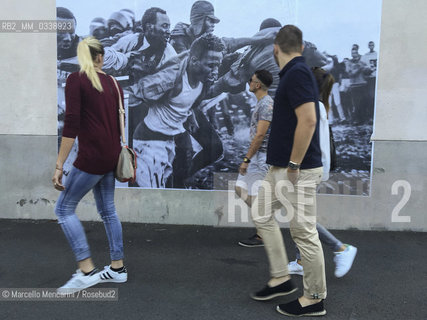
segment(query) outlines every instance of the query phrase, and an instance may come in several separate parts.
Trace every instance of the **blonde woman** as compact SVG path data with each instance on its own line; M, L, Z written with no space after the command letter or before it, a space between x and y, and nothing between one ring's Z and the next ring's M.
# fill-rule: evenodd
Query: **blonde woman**
M88 37L80 42L77 49L80 71L70 74L67 80L65 89L66 111L62 140L52 181L55 188L61 192L55 210L58 220L73 251L79 268L69 281L57 291L71 293L94 285L100 282L127 282L127 271L123 263L123 244L121 223L117 215L114 203L114 192L115 186L114 173L121 147L118 114L118 103L119 95L113 79L102 71L104 53L104 49L101 43L93 37ZM111 265L105 267L103 271L99 272L94 265L83 227L75 213L79 201L92 189L96 202L97 209L103 220L109 243L111 261ZM62 185L63 165L68 156L76 137L79 141L79 150L73 168Z

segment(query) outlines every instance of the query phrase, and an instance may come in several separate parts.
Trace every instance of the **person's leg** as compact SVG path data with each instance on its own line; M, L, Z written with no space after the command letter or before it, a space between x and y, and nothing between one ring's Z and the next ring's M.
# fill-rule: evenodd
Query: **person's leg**
M134 106L128 108L128 117L127 115L128 123L128 143L129 147L133 148L133 135L135 131L136 128L139 124L146 116L148 112L148 108L146 104L142 103L140 105Z
M230 112L228 107L229 103L229 99L225 99L220 102L221 110L222 114L224 118L224 122L227 129L228 134L231 136L235 135L234 134L234 125L232 121L230 116Z
M121 283L127 281L127 271L123 263L123 240L121 223L117 215L114 203L114 194L115 186L114 173L110 172L103 177L93 189L95 199L98 211L103 221L109 243L111 262L110 266L105 266L99 275L101 282L110 282Z
M288 277L288 272L287 267L288 261L281 231L274 215L275 210L279 209L282 205L276 196L276 181L285 173L284 168L271 167L268 172L259 190L258 196L255 200L252 207L252 218L257 228L258 233L263 239L270 266L271 279Z
M242 199L248 206L249 207L251 207L255 196L250 196L248 193L248 189L242 186L236 185L235 190L236 193L238 197Z
M368 87L369 93L367 105L368 109L367 112L368 118L372 123L373 119L375 102L375 96L376 78L374 77L372 77L368 79Z
M176 154L175 158L173 162L173 188L185 188L185 179L188 178L191 163L193 154L193 150L192 145L190 134L186 130L185 132L175 137Z
M55 208L55 212L58 218L58 221L72 249L76 259L82 272L86 273L93 270L94 266L90 258L91 254L84 230L82 225L75 213L75 210L79 202L83 197L87 193L95 186L102 177L102 175L97 175L89 174L73 167L69 175L65 184L65 190L61 192Z
M320 241L328 247L334 252L342 251L343 247L343 243L339 240L333 235L324 227L321 224L317 223L316 226L319 236Z
M258 234L262 237L269 262L271 278L266 287L250 296L256 300L269 300L276 297L287 295L297 290L290 278L287 267L288 261L281 231L278 224L275 219L274 212L282 206L276 195L276 182L280 181L285 173L286 168L271 167L266 176L259 190L258 196L254 201L251 213L253 221L256 225Z
M75 213L75 210L79 202L88 191L93 188L102 177L102 175L95 175L84 172L73 167L65 184L65 190L62 191L55 208L55 212L58 218L58 221L75 255L79 268L69 281L56 290L60 294L70 294L92 286L100 282L100 276L92 261L89 247L84 230L80 222Z
M335 264L335 276L339 278L342 277L349 272L354 260L357 253L357 248L350 245L344 244L330 233L328 230L318 223L317 224L317 228L321 242L328 246L335 254L334 260Z
M138 186L143 187L149 187L154 188L155 186L153 184L154 178L151 172L151 168L150 164L154 162L154 158L155 154L150 147L149 141L133 139L133 148L137 156L136 182Z
M316 226L318 233L320 241L327 246L334 252L339 252L344 251L346 247L325 228L317 222ZM297 245L295 243L295 252L296 260L289 263L293 265L287 265L291 275L292 274L303 274L303 271L301 259L301 255ZM299 264L298 267L295 263Z
M249 195L248 189L251 190L249 186L251 182L248 182L248 174L243 176L239 174L238 178L236 182L235 191L238 197L242 199L251 209L253 202L257 195ZM249 248L260 247L264 246L262 238L256 233L249 237L238 242L240 246Z
M344 251L346 247L336 238L325 228L317 222L316 226L319 236L320 241L327 246L334 252L339 252ZM302 275L303 271L301 259L301 255L297 245L295 243L295 255L296 259L295 261L291 261L288 267L290 274L298 274ZM295 265L296 262L299 266Z
M315 168L317 169L301 170L299 178L295 186L295 191L286 193L286 198L291 202L294 209L294 215L290 222L290 228L291 234L301 253L301 259L304 269L304 296L299 299L300 303L304 306L316 303L326 298L326 282L323 252L316 227L316 185L320 182L322 174L322 168Z
M136 181L140 187L159 188L165 188L166 181L172 173L172 163L175 156L175 145L173 140L138 140L134 139L134 150L137 155L137 168Z
M123 267L123 240L121 223L117 215L114 201L115 181L113 172L110 172L101 179L93 189L93 193L98 211L103 221L109 243L111 262L112 268L119 268Z
M294 243L295 247L295 252L296 260L300 262L301 260L301 255L297 245L295 244L297 243Z
M354 121L355 119L356 123L357 124L364 124L365 114L367 110L365 103L364 103L367 92L366 91L366 85L362 85L360 86L356 86L352 88L351 94L353 106Z
M190 177L200 170L213 163L223 156L223 147L222 142L218 134L211 124L206 118L202 111L194 108L194 114L196 118L199 128L192 133L193 138L198 142L203 149L196 155L191 162L191 166L188 174Z
M251 207L254 200L258 193L258 190L268 170L268 166L266 164L266 154L264 153L257 152L252 158L248 166L246 174L244 175L239 174L236 181L236 185L235 190L237 195L250 207Z
M303 266L302 265L300 252L297 245L294 242L295 251L296 255L296 259L288 263L288 268L289 274L299 275L303 276L304 274Z
M235 190L237 195L251 208L254 201L258 194L258 190L268 170L268 166L266 163L266 152L257 152L252 158L245 175L238 174L238 180L237 178ZM244 247L257 247L264 246L262 239L256 232L255 234L248 238L244 240L239 241L238 244Z
M341 104L341 98L339 89L339 85L338 83L334 83L332 88L331 97L333 100L336 107L336 110L339 116L341 121L346 120L345 116L344 111Z
M216 109L214 105L213 107L209 108L206 113L207 114L207 118L208 120L211 124L215 130L219 130L218 119L217 121L216 113Z

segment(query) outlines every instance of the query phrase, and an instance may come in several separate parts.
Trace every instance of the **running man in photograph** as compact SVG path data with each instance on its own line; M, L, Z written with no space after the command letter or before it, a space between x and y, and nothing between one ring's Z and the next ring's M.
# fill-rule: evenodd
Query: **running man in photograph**
M133 147L138 156L137 182L140 187L159 188L165 188L168 179L173 171L172 164L175 157L175 137L186 131L184 124L191 113L192 106L198 105L200 99L218 94L224 90L213 85L218 76L218 69L222 61L224 48L220 39L208 33L194 41L189 51L184 52L166 62L156 73L149 77L144 77L131 87L134 98L148 104L148 115L138 124L133 137Z

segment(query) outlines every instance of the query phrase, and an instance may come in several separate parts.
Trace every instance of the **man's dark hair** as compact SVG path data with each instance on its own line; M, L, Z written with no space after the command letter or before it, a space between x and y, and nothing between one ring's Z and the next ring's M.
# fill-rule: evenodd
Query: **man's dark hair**
M141 24L144 31L145 29L146 24L150 23L151 24L156 24L157 20L157 13L166 14L166 11L160 8L156 7L151 7L145 11L143 16L141 20Z
M260 69L262 70L256 70L254 73L256 76L262 83L266 88L269 88L271 85L273 81L273 79L272 74L268 71L264 69Z
M206 51L212 51L221 52L225 49L223 44L221 40L217 37L212 34L205 34L196 39L192 44L190 48L190 55L191 57L195 57L200 60L202 56L208 52Z
M281 28L276 36L274 43L279 46L280 50L284 53L288 54L293 53L301 53L302 51L303 40L302 39L302 31L297 27L293 25L286 25Z

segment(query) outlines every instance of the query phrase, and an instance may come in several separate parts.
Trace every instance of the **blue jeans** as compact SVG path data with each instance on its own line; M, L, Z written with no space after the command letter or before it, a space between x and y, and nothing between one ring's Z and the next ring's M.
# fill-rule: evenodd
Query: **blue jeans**
M320 241L327 246L334 252L338 251L341 247L343 245L341 241L340 241L336 238L324 227L321 224L317 223L316 228L318 232ZM300 253L298 248L296 244L295 246L296 250L296 259L299 260L301 259Z
M83 227L75 212L77 206L80 200L92 189L95 197L97 209L103 221L108 239L109 243L111 260L119 260L123 259L123 247L122 228L121 223L117 215L114 203L114 196L115 184L114 171L103 175L96 175L87 173L73 167L65 182L65 190L61 192L56 205L55 210L58 220L69 243L73 251L77 261L81 261L91 256L89 247Z

